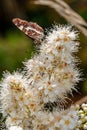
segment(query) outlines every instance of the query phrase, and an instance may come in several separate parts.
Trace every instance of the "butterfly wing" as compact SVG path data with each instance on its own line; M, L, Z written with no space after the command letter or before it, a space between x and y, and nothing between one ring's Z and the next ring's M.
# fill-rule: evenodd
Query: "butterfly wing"
M36 41L40 41L39 42L43 39L44 35L44 31L42 27L41 27L36 23L32 22L28 22L24 20L22 20L18 18L15 18L12 20L13 22L18 28L19 29L23 32L29 37Z

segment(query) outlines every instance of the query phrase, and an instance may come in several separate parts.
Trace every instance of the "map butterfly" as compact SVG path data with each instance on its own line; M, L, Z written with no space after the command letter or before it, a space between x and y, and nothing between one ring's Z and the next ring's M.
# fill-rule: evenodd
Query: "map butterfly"
M28 22L24 20L22 20L18 18L15 18L11 21L13 21L14 25L18 27L18 29L19 29L23 32L29 37L35 41L35 43L40 43L42 40L44 36L44 31L42 27L41 27L36 23L32 22Z

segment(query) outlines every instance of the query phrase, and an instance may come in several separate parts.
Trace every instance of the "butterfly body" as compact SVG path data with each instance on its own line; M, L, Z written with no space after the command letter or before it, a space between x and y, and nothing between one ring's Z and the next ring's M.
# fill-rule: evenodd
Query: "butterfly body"
M18 19L20 18L15 18L14 20L13 18L13 23L23 32L29 37L36 41L41 41L42 40L44 36L44 32L42 27L41 27L36 23L32 22L28 22L24 20Z

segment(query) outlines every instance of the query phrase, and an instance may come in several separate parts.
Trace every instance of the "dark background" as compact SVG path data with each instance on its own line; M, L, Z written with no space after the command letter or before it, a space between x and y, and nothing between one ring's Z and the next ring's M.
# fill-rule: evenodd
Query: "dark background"
M23 64L22 63L23 61L29 58L33 55L35 51L35 47L32 40L30 39L26 36L12 24L12 19L16 17L27 20L28 21L32 21L37 23L45 29L51 27L53 23L62 24L67 24L67 21L58 14L53 9L46 6L37 5L33 4L34 0L0 0L0 78L2 78L3 71L9 70L8 71L12 72L15 70L22 68ZM78 54L77 54L80 59L81 62L79 66L78 67L82 70L83 74L82 75L83 81L80 81L80 82L77 87L80 92L80 95L84 95L87 94L87 37L80 33L79 38L80 44L80 48ZM87 21L87 0L65 0L72 8L74 10L79 14Z

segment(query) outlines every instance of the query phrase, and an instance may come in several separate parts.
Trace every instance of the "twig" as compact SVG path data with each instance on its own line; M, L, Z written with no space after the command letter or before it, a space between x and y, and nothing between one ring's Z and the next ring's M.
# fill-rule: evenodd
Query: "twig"
M87 31L86 26L87 28L87 22L78 14L72 9L71 9L69 5L67 4L62 0L53 0L55 1L51 0L35 0L34 3L36 4L45 5L50 7L54 9L55 9L55 11L61 15L63 17L69 22L74 25L86 36L87 36Z
M83 103L87 103L87 96L84 97L80 99L80 100L75 103L76 104L81 105Z

